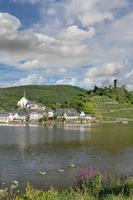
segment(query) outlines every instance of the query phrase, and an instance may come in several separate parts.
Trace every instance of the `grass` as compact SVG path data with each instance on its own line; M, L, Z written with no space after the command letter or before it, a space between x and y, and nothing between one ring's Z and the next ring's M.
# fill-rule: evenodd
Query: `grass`
M112 177L108 177L105 182L102 177L99 173L90 178L82 180L77 186L77 187L67 189L62 191L58 191L51 187L51 188L45 191L43 190L39 190L34 188L29 184L28 184L24 193L23 194L19 193L17 193L17 189L18 185L17 186L13 184L10 190L6 191L2 193L2 190L0 190L0 199L3 200L133 200L133 179L132 177L120 180L117 179Z

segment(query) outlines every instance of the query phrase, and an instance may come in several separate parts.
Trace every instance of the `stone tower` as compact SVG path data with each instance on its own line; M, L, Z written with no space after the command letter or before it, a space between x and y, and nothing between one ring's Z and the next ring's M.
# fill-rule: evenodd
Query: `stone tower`
M114 88L117 88L118 86L118 79L115 79L114 82Z

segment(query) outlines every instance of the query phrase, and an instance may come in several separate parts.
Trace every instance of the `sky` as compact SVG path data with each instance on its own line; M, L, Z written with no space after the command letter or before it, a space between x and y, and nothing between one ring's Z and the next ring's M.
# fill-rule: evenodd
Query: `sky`
M93 88L95 85L102 87L112 85L114 79L119 79L119 85L126 85L128 90L133 90L133 0L49 0L0 0L0 87L7 87L19 85L66 84L74 85L89 89Z

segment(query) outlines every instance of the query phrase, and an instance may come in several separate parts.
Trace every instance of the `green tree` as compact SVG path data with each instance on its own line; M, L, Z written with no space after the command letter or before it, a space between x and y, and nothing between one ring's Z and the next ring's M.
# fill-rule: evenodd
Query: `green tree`
M83 109L85 113L95 114L96 110L96 106L94 102L90 101L87 102L83 104Z

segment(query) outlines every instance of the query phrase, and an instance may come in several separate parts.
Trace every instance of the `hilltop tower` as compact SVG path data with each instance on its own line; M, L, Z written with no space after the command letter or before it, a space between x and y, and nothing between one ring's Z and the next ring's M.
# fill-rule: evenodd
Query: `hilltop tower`
M114 82L114 88L117 88L118 86L118 79L115 79Z

